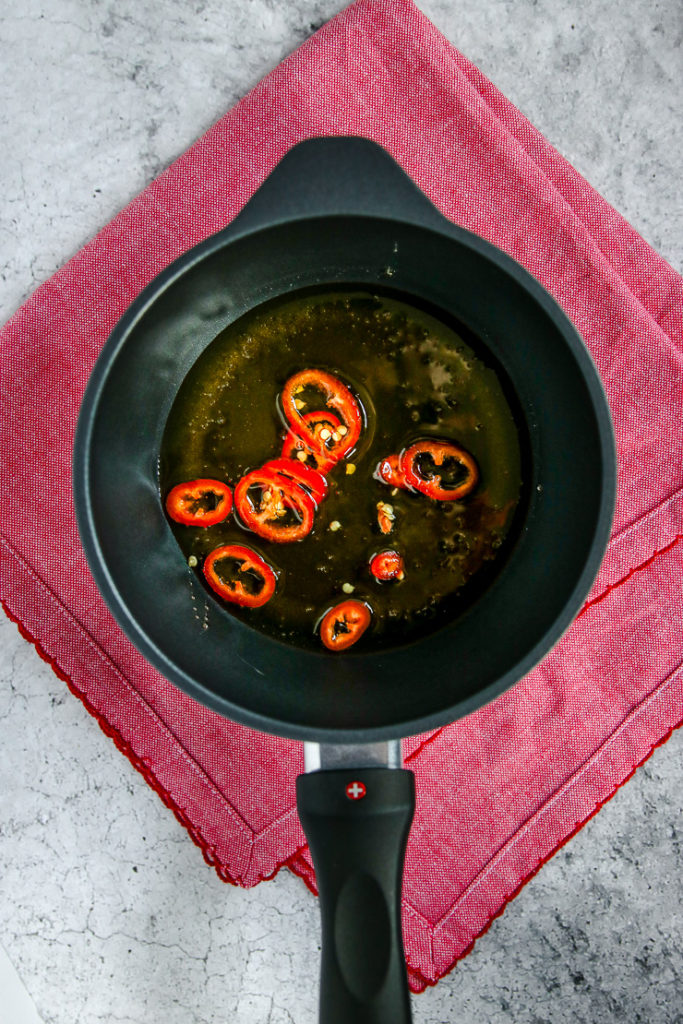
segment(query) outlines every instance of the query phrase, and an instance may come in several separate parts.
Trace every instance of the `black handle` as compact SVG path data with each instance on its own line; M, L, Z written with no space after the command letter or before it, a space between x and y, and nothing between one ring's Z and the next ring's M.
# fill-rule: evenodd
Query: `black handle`
M443 228L444 218L387 151L369 138L353 136L312 137L295 145L284 155L227 230L252 230L266 224L298 218L335 215L366 215L411 221Z
M412 771L379 767L311 772L297 777L298 813L311 850L320 898L322 926L322 950L320 1003L320 1024L410 1024L411 1016L401 929L401 890L405 850L415 804L415 785Z

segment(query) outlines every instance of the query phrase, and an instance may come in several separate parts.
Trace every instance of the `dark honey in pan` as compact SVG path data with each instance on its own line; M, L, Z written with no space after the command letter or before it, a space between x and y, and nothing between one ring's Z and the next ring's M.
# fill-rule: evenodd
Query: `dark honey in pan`
M234 486L245 473L279 457L287 430L277 398L289 376L310 366L337 375L360 400L366 423L355 451L328 472L329 493L316 512L313 530L304 540L288 544L268 542L241 527L233 514L220 524L205 528L170 524L182 550L202 582L201 565L209 552L220 545L241 544L256 550L279 574L275 595L261 608L243 609L221 601L227 611L264 633L297 646L321 648L315 627L326 610L349 597L365 602L372 608L372 624L352 651L404 644L435 629L467 607L504 553L522 491L521 443L503 383L476 341L428 313L389 295L348 290L284 297L258 307L229 326L210 344L187 375L172 406L163 440L160 464L161 500L178 482L213 477ZM373 476L380 460L425 437L452 440L474 456L481 476L474 492L460 501L440 501L383 484ZM368 571L372 555L389 548L401 553L406 570L402 580L380 583ZM392 533L386 536L379 531L377 503L389 503L394 517Z

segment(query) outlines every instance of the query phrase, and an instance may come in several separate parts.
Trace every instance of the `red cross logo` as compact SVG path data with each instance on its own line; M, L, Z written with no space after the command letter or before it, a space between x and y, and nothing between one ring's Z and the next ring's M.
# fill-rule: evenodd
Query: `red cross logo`
M362 799L366 794L366 787L361 781L355 781L346 785L346 794L349 799L356 800Z

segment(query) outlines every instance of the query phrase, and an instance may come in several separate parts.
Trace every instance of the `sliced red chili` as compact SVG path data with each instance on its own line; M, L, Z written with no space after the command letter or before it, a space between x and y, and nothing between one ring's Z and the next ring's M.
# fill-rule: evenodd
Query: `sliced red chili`
M217 524L226 518L232 507L232 492L228 485L220 481L212 479L197 479L176 485L168 494L165 502L168 515L175 521L184 525L209 526Z
M301 540L309 534L313 526L315 506L309 494L293 480L281 476L277 482L273 474L258 469L246 474L235 487L235 506L242 521L253 532L265 539L277 543L287 543ZM253 492L257 492L256 499Z
M254 608L264 605L272 596L275 590L277 579L274 571L261 556L246 546L232 544L219 547L211 552L204 561L203 572L208 583L215 592L225 600L243 607Z
M305 415L297 407L297 396L307 388L315 389L323 394L326 407L332 409L339 414L343 422L335 432L340 438L326 448L325 454L341 458L355 446L360 436L363 421L359 404L347 386L335 376L323 370L315 369L305 369L293 375L285 384L282 394L283 411L293 430L297 434L315 449L320 447L319 440L315 437L305 419Z
M392 532L395 519L395 513L392 505L380 501L377 505L377 519L380 530L382 534L386 535Z
M305 440L292 429L288 432L283 445L282 454L284 458L295 459L313 467L321 474L327 474L339 460L340 456L330 454L330 446L334 444L334 434L342 425L340 419L332 412L310 412L303 414L302 418L309 432L308 436L311 440ZM329 431L329 437L320 436L323 431Z
M398 455L393 454L386 457L379 462L373 475L376 479L393 487L404 489L408 488L404 475L400 467L399 459Z
M323 643L330 651L342 651L356 643L370 625L372 612L368 605L363 602L351 599L342 602L327 612L321 621L320 634Z
M276 482L281 476L291 479L300 484L309 492L316 506L325 498L328 490L327 481L321 473L295 458L284 457L279 459L272 460L264 464L261 468L262 472L272 474Z
M393 550L387 550L378 553L373 556L370 561L369 566L371 574L378 580L384 582L404 579L404 562L402 556L397 552Z
M478 467L473 457L464 449L451 441L426 439L419 441L409 447L401 454L399 463L407 484L412 488L435 500L451 501L460 499L470 493L475 487L479 478ZM453 486L443 486L441 474L431 472L430 462L437 468L443 466L449 460L456 462L465 472L465 477Z

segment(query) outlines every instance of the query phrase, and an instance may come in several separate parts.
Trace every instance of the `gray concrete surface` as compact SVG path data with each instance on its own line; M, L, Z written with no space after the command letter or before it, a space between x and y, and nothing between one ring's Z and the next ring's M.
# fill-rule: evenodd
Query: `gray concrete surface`
M301 882L286 872L248 892L221 884L176 820L5 617L0 620L0 939L45 1024L313 1024L316 1017L319 909ZM333 0L266 2L151 0L28 0L20 6L3 5L0 16L0 80L2 91L0 165L0 317L2 321L133 196L316 27L344 6ZM450 976L413 1001L416 1024L542 1024L621 1022L672 1024L683 1021L680 824L683 806L682 737L676 733L593 820L539 872ZM680 184L683 114L680 5L672 0L615 5L609 0L462 0L419 0L420 9L501 88L610 202L679 270L683 264ZM25 1024L11 1018L0 997L1 1024Z

